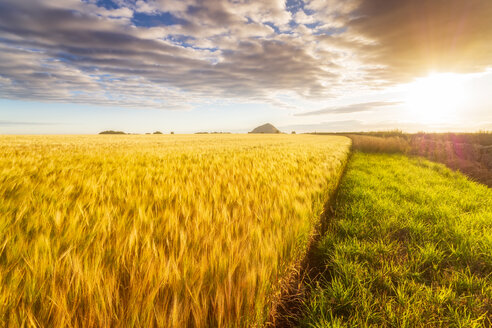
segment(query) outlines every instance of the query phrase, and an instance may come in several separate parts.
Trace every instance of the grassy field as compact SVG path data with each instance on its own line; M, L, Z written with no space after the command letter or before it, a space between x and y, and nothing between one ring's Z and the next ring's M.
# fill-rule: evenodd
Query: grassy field
M180 136L0 136L0 317L7 326L74 327L149 327L154 326L187 327L221 327L254 325L264 321L277 291L277 285L303 253L329 194L336 186L347 157L350 140L344 137L227 135Z
M323 274L311 283L311 294L306 303L305 316L299 325L305 327L490 327L492 323L492 190L438 164L416 158L412 159L399 155L365 154L356 152L349 163L338 193L335 210L326 234L317 246L316 252Z
M458 170L464 173L474 180L492 187L492 132L468 133L427 133L407 134L400 131L389 131L387 132L373 132L353 134L346 134L353 140L353 149L364 152L377 153L397 153L424 157L436 162L442 163L454 170Z

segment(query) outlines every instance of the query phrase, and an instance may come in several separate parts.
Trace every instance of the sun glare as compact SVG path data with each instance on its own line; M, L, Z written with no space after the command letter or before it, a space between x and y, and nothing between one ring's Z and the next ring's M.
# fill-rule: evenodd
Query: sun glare
M457 120L459 112L466 100L466 94L464 84L464 76L457 74L445 73L440 74L432 74L424 78L420 78L408 85L406 104L411 117L421 123L446 123Z

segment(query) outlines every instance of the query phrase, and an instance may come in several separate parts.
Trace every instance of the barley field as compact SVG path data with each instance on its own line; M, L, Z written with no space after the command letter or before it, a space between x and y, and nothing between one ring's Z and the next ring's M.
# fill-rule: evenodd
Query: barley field
M327 199L336 186L347 158L350 142L349 138L333 136L244 135L146 136L0 136L0 316L5 326L62 327L228 327L260 325L266 320L282 279L286 277L304 251Z

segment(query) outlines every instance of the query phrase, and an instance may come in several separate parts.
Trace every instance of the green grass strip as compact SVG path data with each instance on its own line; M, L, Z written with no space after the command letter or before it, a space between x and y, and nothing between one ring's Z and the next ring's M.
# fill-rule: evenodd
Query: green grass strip
M318 251L323 263L324 274L317 281L311 283L312 293L306 304L306 315L299 325L308 327L491 327L492 320L492 190L438 164L417 158L409 158L405 156L355 153L347 167L347 173L340 186L334 217L331 221L326 235L319 244Z

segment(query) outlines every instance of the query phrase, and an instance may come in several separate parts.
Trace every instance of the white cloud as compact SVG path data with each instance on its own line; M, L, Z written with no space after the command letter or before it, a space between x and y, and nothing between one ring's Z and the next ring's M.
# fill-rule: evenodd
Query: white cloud
M293 17L282 0L245 1L207 0L172 0L142 1L116 0L121 8L107 9L97 6L95 1L63 0L3 0L0 5L0 97L15 99L29 99L158 108L189 108L193 102L203 102L213 98L244 100L260 100L283 107L274 96L280 92L292 92L300 97L324 99L357 90L381 88L410 79L435 61L441 70L480 71L491 65L492 3L473 0L466 6L457 0L450 1L463 10L440 10L443 4L424 5L425 1L339 0L306 0L304 10L298 10ZM135 13L168 14L180 20L179 24L150 27L135 26L131 20ZM428 45L415 33L414 26L418 25L412 10L429 20L439 22L441 27L433 27ZM459 37L451 44L451 36L457 35L452 23L460 19L464 21ZM426 58L425 48L433 51ZM312 29L305 25L320 23ZM293 20L301 25L289 24Z

